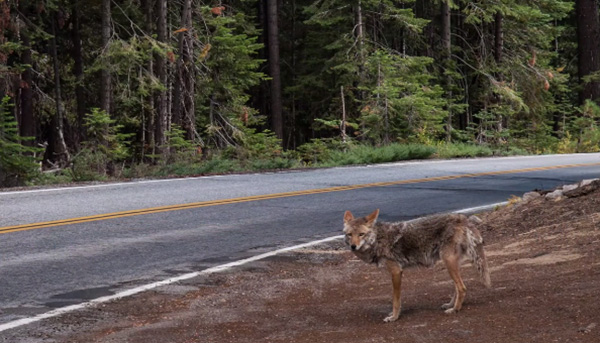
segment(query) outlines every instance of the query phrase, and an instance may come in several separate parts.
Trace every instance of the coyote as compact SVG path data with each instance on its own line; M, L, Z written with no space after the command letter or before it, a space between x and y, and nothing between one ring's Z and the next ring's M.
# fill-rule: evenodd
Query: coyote
M471 260L478 271L484 285L488 288L492 285L483 247L483 240L475 224L480 220L476 217L469 218L464 215L456 214L443 214L426 217L412 221L395 223L376 222L379 214L378 209L365 217L355 218L349 210L344 213L344 225L345 241L355 255L366 263L372 263L385 266L392 276L393 292L393 312L383 320L389 323L398 319L401 309L401 280L403 269L414 266L433 266L437 260L443 260L448 271L455 285L455 292L450 302L442 306L446 313L454 313L460 310L466 294L466 288L462 280L459 270L461 262L466 259Z

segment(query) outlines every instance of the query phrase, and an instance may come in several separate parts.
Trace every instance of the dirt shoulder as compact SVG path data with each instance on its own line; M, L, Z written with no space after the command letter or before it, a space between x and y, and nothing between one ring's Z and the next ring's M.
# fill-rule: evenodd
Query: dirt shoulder
M557 197L535 197L483 215L482 231L492 272L493 288L487 289L478 282L474 269L466 266L462 270L469 290L462 312L452 315L443 314L440 305L448 300L454 287L441 263L430 269L410 269L404 272L402 295L403 308L401 318L393 323L384 323L383 319L391 309L391 282L384 270L360 262L339 242L285 254L226 272L208 276L66 315L0 335L7 342L129 342L133 343L194 342L210 343L237 342L465 342L600 342L600 181Z

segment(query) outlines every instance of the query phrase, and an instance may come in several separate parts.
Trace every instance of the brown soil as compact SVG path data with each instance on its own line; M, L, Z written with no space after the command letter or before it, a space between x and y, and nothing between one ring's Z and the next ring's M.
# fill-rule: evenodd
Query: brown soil
M484 220L482 231L492 272L493 287L487 290L478 282L473 267L462 268L469 292L462 311L448 316L439 307L448 300L454 288L441 263L430 269L410 269L404 272L402 295L403 310L399 321L384 324L383 319L391 310L391 282L385 271L359 261L339 242L291 253L223 273L213 275L49 320L42 325L18 330L12 338L4 336L5 341L58 342L129 342L133 343L170 342L192 343L257 342L502 342L600 342L600 181L582 191L552 200L542 197L526 202L521 202L481 215Z

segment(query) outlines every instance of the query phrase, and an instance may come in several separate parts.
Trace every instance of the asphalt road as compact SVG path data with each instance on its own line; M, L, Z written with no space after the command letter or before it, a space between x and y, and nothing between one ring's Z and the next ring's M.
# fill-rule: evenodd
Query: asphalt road
M398 163L374 166L150 181L0 193L0 323L106 295L134 286L158 280L298 243L340 234L343 210L351 210L357 215L366 214L376 208L381 209L380 219L392 221L408 219L436 212L449 211L499 202L533 189L546 189L600 176L600 154L527 157ZM70 220L69 225L55 221Z

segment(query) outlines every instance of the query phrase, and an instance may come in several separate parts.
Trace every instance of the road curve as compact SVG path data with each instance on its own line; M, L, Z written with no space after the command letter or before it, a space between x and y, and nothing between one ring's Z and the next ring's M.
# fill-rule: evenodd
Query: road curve
M271 173L144 181L77 187L0 193L0 323L112 293L136 285L191 271L201 270L216 264L246 257L278 247L338 234L341 214L346 208L360 215L380 207L383 220L401 220L441 211L446 211L498 202L532 189L544 189L600 176L600 154L568 155L395 163L382 165Z

